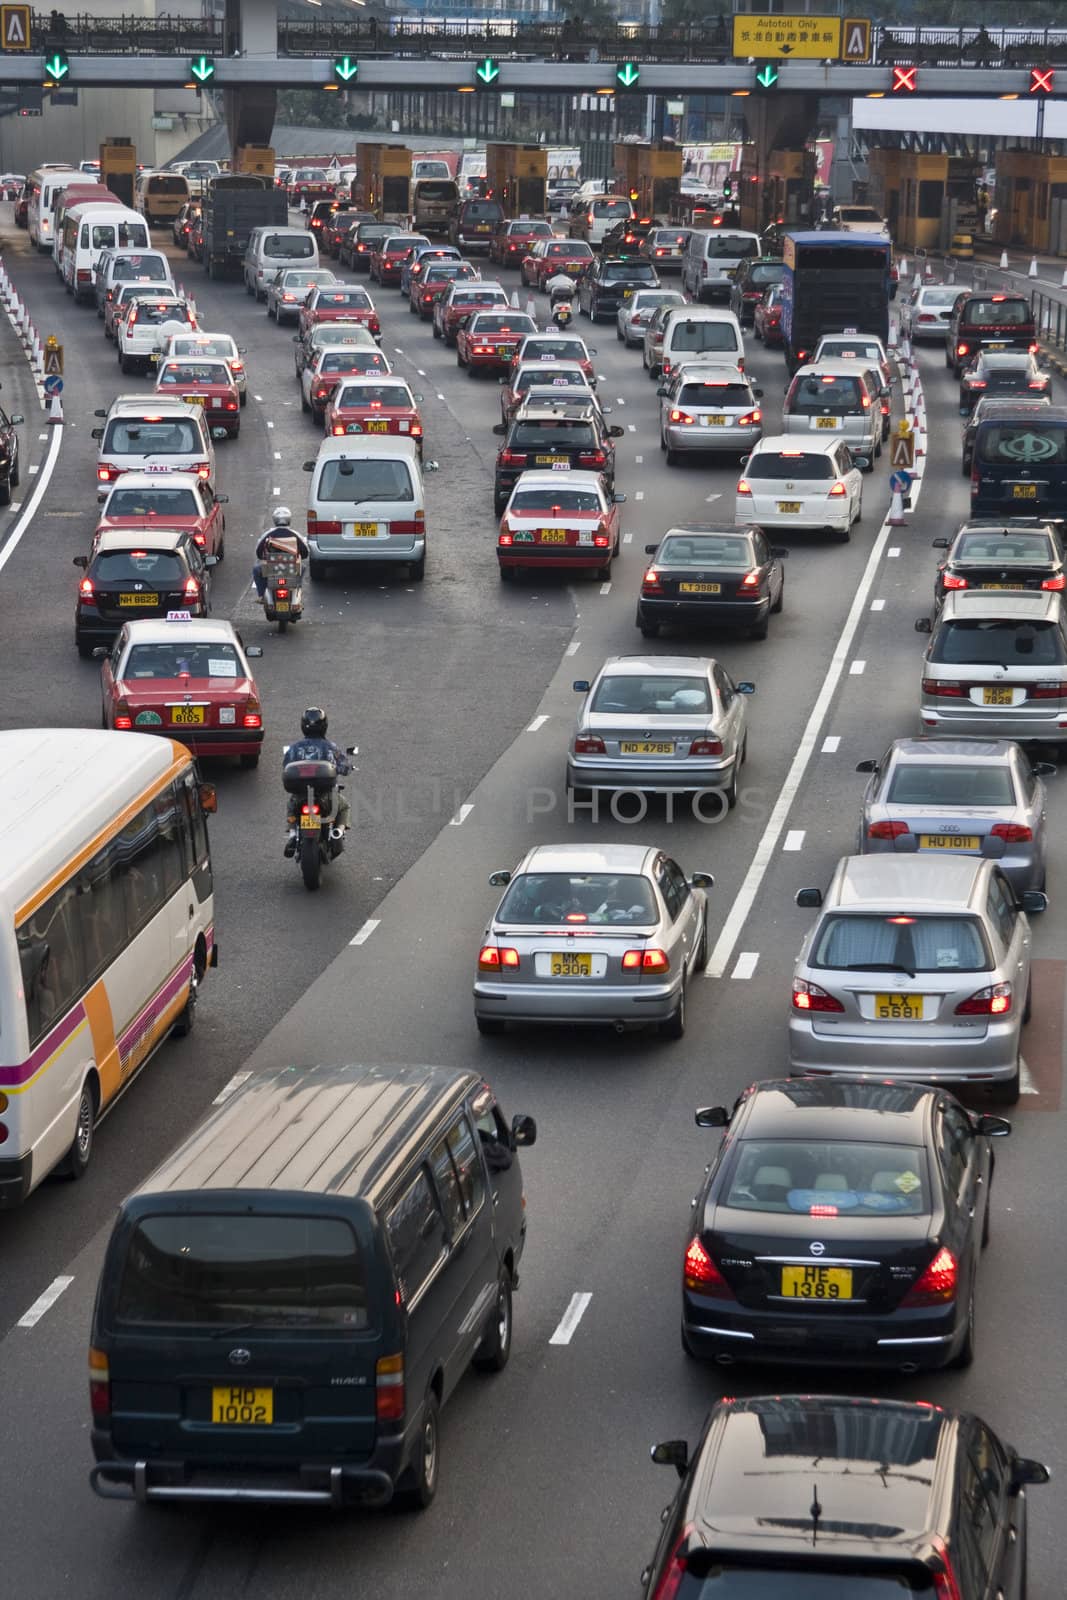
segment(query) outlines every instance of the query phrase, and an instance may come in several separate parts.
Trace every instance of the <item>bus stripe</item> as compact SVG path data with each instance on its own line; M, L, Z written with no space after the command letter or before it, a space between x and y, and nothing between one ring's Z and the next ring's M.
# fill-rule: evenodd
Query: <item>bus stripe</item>
M193 963L193 955L189 954L171 975L120 1037L118 1042L120 1058L125 1072L126 1061L136 1048L147 1039L159 1017L174 1000L184 987L188 986Z
M29 1084L48 1069L64 1047L88 1024L83 1002L79 1002L57 1027L47 1035L24 1062L18 1065L0 1067L0 1087L13 1094L24 1092Z

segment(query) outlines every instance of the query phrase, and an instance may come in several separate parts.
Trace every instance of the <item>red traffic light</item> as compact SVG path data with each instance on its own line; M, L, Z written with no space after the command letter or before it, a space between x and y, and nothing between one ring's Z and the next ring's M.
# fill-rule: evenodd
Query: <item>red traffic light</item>
M915 92L917 85L917 66L911 66L895 65L892 69L891 93L907 92Z
M1029 94L1042 96L1054 94L1055 72L1053 68L1030 67L1030 73Z

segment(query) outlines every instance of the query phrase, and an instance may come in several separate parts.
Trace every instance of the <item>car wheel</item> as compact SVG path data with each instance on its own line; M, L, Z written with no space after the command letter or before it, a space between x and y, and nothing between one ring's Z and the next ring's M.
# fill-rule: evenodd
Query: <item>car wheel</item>
M132 371L132 365L125 356L119 353L118 358L118 363L122 372L126 374Z
M499 565L499 572L500 581L506 583L513 582L515 575L515 569L509 566Z
M84 1177L90 1163L94 1144L94 1134L97 1111L97 1095L92 1080L87 1080L82 1088L78 1108L75 1133L70 1149L57 1170L74 1181Z
M678 453L664 443L665 457L666 464L670 467L674 467L678 465L679 460Z
M408 566L409 577L412 582L422 582L425 576L426 564L425 553L419 561L409 563Z
M1022 1021L1025 1026L1031 1020L1032 1010L1032 978L1028 978L1027 988L1022 1017Z
M476 1028L480 1035L501 1035L505 1030L505 1020L498 1018L475 1016Z
M987 1247L990 1239L991 1227L990 1219L993 1181L995 1173L995 1158L991 1155L989 1171L985 1187L985 1208L984 1212L981 1239L981 1246L983 1250Z
M437 1490L440 1452L439 1403L432 1390L426 1397L422 1422L411 1463L397 1487L396 1498L401 1505L411 1510L425 1510L431 1505Z
M12 493L12 486L10 478L8 481L0 485L0 506L6 506L11 503Z
M965 454L961 460L961 475L966 478L970 477L972 468L970 459Z
M784 579L783 579L776 602L772 605L771 609L774 614L781 614L784 607Z
M639 611L637 618L637 625L642 636L646 638L657 638L660 633L660 624L656 622L643 619Z
M1008 1079L991 1085L991 1096L998 1104L1013 1105L1018 1102L1021 1091L1021 1085L1020 1062L1017 1058L1013 1075Z
M301 408L304 413L308 413L311 409L310 404L303 392L303 389L301 385Z
M260 751L245 753L240 756L240 764L243 769L249 770L254 769L259 765L260 759Z
M438 340L442 337L441 332L436 319L432 319L432 332L433 338Z
M326 573L327 563L312 557L309 560L309 572L310 578L314 581L322 581L325 577Z
M616 323L616 333L617 341L621 343L625 343L624 336L621 329Z
M662 1037L672 1040L679 1040L684 1036L686 1025L686 981L684 975L682 981L676 1006L672 1014L660 1024L660 1032Z
M707 915L706 910L702 921L700 938L695 955L693 965L693 971L703 971L707 964L708 954L708 938Z
M505 1267L500 1276L497 1294L488 1323L473 1358L473 1365L478 1370L488 1372L500 1372L506 1367L510 1353L512 1338L513 1314L511 1276Z
M763 617L761 622L749 630L751 638L755 640L764 640L768 637L769 627L769 613Z
M970 1366L973 1362L975 1354L975 1298L973 1284L968 1301L966 1328L960 1348L949 1364L953 1369L964 1369Z

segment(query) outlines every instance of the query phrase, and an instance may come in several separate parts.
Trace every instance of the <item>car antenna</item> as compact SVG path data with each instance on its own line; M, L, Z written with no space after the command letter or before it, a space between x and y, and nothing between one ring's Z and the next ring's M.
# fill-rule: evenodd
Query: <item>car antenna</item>
M814 1548L817 1542L818 1528L818 1523L823 1510L818 1498L817 1484L813 1484L813 1500L810 1509L810 1514L812 1521L812 1543Z

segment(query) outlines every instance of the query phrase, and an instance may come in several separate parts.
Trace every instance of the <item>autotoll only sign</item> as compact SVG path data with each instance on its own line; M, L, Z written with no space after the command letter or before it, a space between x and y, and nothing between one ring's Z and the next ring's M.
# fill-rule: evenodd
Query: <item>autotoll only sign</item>
M811 59L838 58L841 50L841 20L839 16L771 15L755 13L741 15L735 14L733 21L733 53L734 57L777 58L806 58Z

